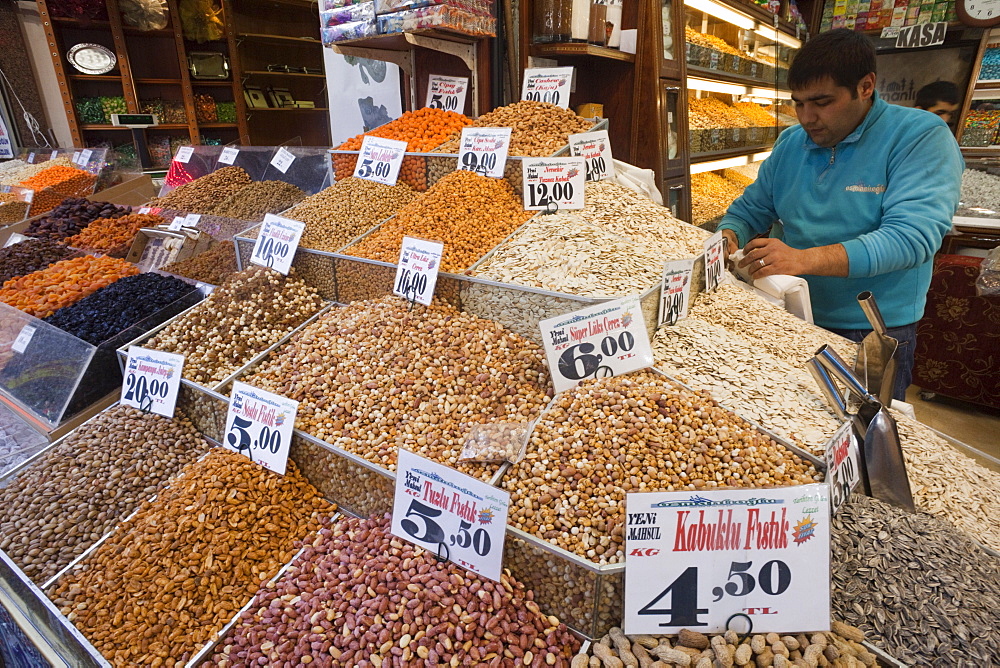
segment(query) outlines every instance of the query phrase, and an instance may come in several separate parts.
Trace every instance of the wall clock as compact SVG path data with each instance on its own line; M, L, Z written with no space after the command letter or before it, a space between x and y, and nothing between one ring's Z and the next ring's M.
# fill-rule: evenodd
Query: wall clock
M956 6L958 18L963 24L975 27L988 27L1000 24L1000 0L956 0Z

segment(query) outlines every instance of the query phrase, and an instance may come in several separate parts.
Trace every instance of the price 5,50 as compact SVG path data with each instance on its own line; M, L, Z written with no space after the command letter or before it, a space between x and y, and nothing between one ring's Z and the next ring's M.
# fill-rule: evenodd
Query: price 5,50
M489 533L483 528L478 528L470 534L472 524L464 520L460 520L458 532L448 537L447 543L444 529L433 519L443 514L442 509L432 507L415 500L411 500L404 519L399 523L402 528L414 541L439 545L443 544L459 547L465 549L471 547L479 556L484 557L490 552L492 545Z

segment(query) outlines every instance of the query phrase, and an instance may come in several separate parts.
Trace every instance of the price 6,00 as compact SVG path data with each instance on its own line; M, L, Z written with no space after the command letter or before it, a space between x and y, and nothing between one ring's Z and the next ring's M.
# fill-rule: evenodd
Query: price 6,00
M252 426L254 422L238 417L234 417L232 428L227 436L227 443L234 449L241 453L246 452L252 460L252 449L269 450L273 454L277 454L281 445L281 433L277 430L271 430L267 425L263 425L259 431L257 440L253 440L247 428Z
M635 342L634 336L630 332L626 331L619 334L617 338L610 336L605 337L601 343L601 350L605 355L594 354L595 348L594 344L587 342L575 345L565 350L558 360L558 367L561 374L566 378L572 380L579 380L590 377L607 377L615 375L611 367L601 364L605 356L610 357L616 355L619 351L628 352L634 348Z
M124 398L129 401L137 401L142 411L149 411L152 406L154 398L166 399L168 392L168 384L157 379L148 382L143 374L137 377L134 373L130 373L126 379L127 390Z
M284 258L288 255L289 249L289 244L276 240L271 237L267 237L261 244L258 256L267 263L267 267L272 267L276 258Z
M530 206L547 206L553 202L573 200L574 190L572 183L552 183L551 192L547 184L541 183L529 183L529 190Z
M374 175L383 178L388 178L390 171L390 166L389 162L379 161L372 167L373 159L367 158L362 160L362 166L358 173L359 178L368 178Z
M463 170L472 171L483 174L486 174L495 168L497 161L497 155L494 153L484 153L479 156L475 153L470 151L463 154L462 161L462 166Z
M700 621L699 615L709 614L708 608L698 608L698 567L692 566L686 569L665 589L660 592L637 613L641 615L669 615L667 621L658 625L666 627L695 626L706 626L707 622ZM734 597L747 596L759 587L765 594L777 596L785 592L791 584L791 571L785 562L778 560L772 560L761 566L756 578L748 572L754 562L731 562L728 580L724 587L713 587L714 602L718 602L727 594ZM655 608L666 596L670 596L670 608Z
M537 91L527 91L524 96L527 101L544 102L550 103L556 105L560 105L560 95L559 91L547 91L543 92Z
M586 180L591 181L595 180L606 173L606 160L602 157L599 156L586 161Z
M485 528L478 528L471 534L472 524L464 520L460 520L458 532L448 537L449 542L445 543L445 530L432 519L438 517L444 512L440 509L431 507L412 499L404 518L400 523L403 530L412 537L414 541L439 545L443 544L459 547L465 549L471 547L480 557L485 557L491 550L491 538ZM419 526L411 517L419 519L423 526Z

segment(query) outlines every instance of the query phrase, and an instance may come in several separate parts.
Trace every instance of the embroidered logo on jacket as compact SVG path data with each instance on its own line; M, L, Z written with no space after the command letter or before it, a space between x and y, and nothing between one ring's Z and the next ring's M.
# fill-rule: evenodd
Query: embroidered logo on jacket
M845 191L852 192L865 192L879 194L884 193L886 189L885 185L869 186L857 184L859 185L852 185L845 187Z

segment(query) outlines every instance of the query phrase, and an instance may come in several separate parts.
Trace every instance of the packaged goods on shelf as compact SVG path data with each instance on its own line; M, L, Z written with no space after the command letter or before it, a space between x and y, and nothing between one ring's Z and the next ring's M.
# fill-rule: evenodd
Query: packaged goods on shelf
M509 524L598 564L610 564L624 562L624 498L628 492L698 490L726 486L735 487L786 486L818 482L822 477L812 464L754 429L742 419L719 407L707 393L688 391L658 373L643 371L623 376L583 382L576 388L560 393L538 419L533 430L525 459L505 474L502 487L511 492ZM688 417L708 433L701 442L682 423ZM636 432L621 440L617 435L624 429ZM632 408L627 416L620 411L626 405Z
M467 314L440 302L411 311L409 302L393 295L378 300L358 301L325 313L239 380L300 401L296 428L389 470L395 470L397 449L403 448L485 480L496 472L498 465L457 462L470 426L482 423L531 421L542 411L552 392L543 352L539 346L505 330L495 322ZM474 392L452 390L475 387ZM489 351L504 350L503 356Z
M711 666L754 666L758 668L771 668L779 666L810 665L809 661L818 662L818 656L834 656L840 663L851 657L858 666L877 666L877 658L858 641L865 636L861 630L838 621L833 621L833 632L741 635L730 629L724 634L707 634L684 628L677 636L625 636L620 628L614 626L606 636L591 644L576 657L584 657L577 665L575 656L573 665L594 666L593 660L604 666L696 665ZM793 664L798 659L802 664Z
M58 261L42 270L8 280L0 290L0 300L35 317L44 318L61 308L72 304L123 277L140 273L134 265L118 259L85 255L80 257Z
M533 214L523 210L521 201L516 198L510 185L502 179L493 179L467 171L456 171L443 177L425 193L411 202L367 236L343 251L347 255L394 263L398 261L404 235L444 242L444 249L440 266L441 271L459 273L466 270L482 256L524 223Z
M319 11L328 11L336 8L369 1L370 0L319 0Z
M175 319L142 345L147 348L186 355L182 378L206 386L217 384L321 310L323 303L314 290L291 275L286 277L273 270L254 265L230 278L197 307Z
M59 261L80 256L80 252L50 239L38 239L30 238L7 247L0 249L0 284L17 277L39 271Z
M764 351L746 339L723 328L690 316L672 326L659 327L653 340L653 351L657 367L690 386L710 393L714 399L814 455L824 457L827 442L841 426L808 372ZM749 377L745 369L754 369L753 376Z
M996 80L1000 79L1000 46L990 46L984 52L981 62L978 80L982 81L987 80Z
M206 214L211 212L212 208L251 182L249 174L240 167L228 166L180 186L161 197L155 198L147 204L151 207L161 207Z
M161 267L160 271L177 275L217 286L221 284L238 271L236 257L235 241L222 241L209 250L182 261L175 262Z
M160 654L185 663L219 631L296 552L295 543L313 535L320 525L319 517L335 510L299 472L291 460L284 476L273 473L243 456L215 447L203 458L186 466L154 500L143 502L136 514L118 526L106 541L53 584L48 593L56 605L114 666L153 665ZM181 609L170 624L164 624L163 609ZM128 626L115 622L127 618ZM126 589L134 595L121 596Z
M95 220L77 235L65 239L67 245L89 251L101 252L110 257L122 258L126 256L139 229L155 227L167 223L164 219L156 215L132 213L118 218L103 218Z
M197 122L202 123L213 123L217 122L217 114L216 103L213 97L207 94L198 94L193 96Z
M448 5L470 13L485 16L492 16L494 4L493 0L374 0L376 13L381 15L404 10L439 5Z
M186 417L180 414L171 419L118 404L99 414L52 447L38 460L19 472L0 489L0 546L37 585L41 586L103 536L147 499L159 492L181 468L209 450L209 445L197 432Z
M378 26L375 19L341 24L321 28L322 44L328 45L344 41L366 38L378 35Z
M343 518L334 522L324 519L319 538L309 544L277 582L263 589L252 609L242 613L236 626L215 651L208 665L230 666L236 663L277 665L285 661L326 664L330 655L340 665L354 665L390 657L404 665L423 663L443 665L488 665L506 657L494 631L502 628L521 641L504 644L519 663L529 666L537 655L540 665L567 665L581 643L559 620L540 608L524 585L505 573L498 584L448 562L437 561L432 554L408 542L396 539L390 532L389 517L365 519ZM360 614L353 625L348 615L330 615L322 596L308 596L311 591L328 592L332 600L354 599L358 610L378 609L380 600L401 591L407 610L418 607L432 624L432 631L420 637L403 618L382 623ZM289 642L274 642L273 631L279 623L288 629Z
M306 197L306 193L296 186L282 181L268 181L252 182L240 188L206 212L212 215L260 223L268 213L278 214Z
M746 55L730 45L724 40L716 36L698 32L689 26L685 26L685 41L692 44L732 55L741 56Z
M878 500L855 493L839 510L831 525L831 601L834 615L872 635L872 642L907 665L966 665L987 666L1000 664L1000 559L986 552L949 523L922 513L912 514Z
M775 116L767 111L759 104L752 102L736 102L733 106L739 112L748 118L753 125L764 127L776 125Z
M321 12L320 16L321 28L331 28L335 26L359 22L373 23L375 19L375 4L373 0L368 1L341 7Z
M444 4L411 9L377 16L378 33L389 34L432 28L481 37L494 37L496 30L496 21L495 17L478 15Z

